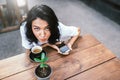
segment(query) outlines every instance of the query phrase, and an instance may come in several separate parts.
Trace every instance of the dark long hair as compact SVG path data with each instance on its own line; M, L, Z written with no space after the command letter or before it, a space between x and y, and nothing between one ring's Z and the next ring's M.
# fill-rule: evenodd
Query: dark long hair
M26 35L28 39L31 43L34 42L36 42L37 44L38 41L36 37L34 35L32 31L32 21L38 18L39 18L46 21L50 27L49 29L50 29L51 36L49 37L48 42L51 44L53 44L59 40L60 34L58 27L58 20L54 12L51 8L46 5L37 5L33 7L28 13L26 20L27 24L26 22Z

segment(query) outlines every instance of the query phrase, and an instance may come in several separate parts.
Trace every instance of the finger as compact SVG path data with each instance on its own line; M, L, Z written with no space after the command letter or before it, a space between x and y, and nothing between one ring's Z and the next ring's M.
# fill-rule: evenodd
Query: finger
M43 43L41 47L43 48L49 45L50 44L46 43L44 45Z
M58 42L54 43L57 45L63 43L60 41Z

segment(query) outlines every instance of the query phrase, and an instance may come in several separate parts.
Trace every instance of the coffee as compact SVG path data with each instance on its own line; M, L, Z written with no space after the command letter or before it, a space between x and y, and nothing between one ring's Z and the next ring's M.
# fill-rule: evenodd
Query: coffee
M35 46L31 49L32 53L37 54L41 52L42 51L42 47L38 46Z

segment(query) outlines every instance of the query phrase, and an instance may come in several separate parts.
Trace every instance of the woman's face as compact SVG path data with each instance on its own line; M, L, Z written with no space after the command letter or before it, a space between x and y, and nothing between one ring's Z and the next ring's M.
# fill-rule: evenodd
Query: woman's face
M46 21L39 18L38 18L32 21L32 29L33 33L38 40L39 41L43 43L47 41L48 41L49 38L51 34L50 32L48 23Z

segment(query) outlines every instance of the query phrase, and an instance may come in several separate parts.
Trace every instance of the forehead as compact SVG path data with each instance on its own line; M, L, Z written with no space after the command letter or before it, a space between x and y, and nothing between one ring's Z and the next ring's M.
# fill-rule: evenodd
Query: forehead
M36 19L32 21L32 26L44 27L48 26L48 25L47 21L43 20L39 18Z

